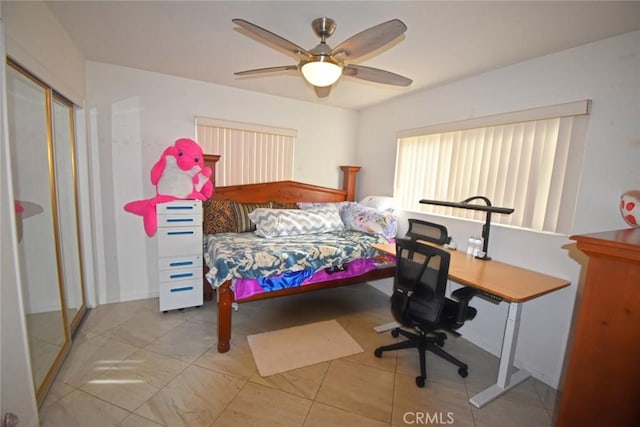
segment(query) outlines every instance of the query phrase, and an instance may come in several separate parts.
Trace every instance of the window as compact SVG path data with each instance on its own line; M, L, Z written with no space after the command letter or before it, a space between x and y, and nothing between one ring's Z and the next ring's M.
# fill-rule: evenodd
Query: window
M204 153L221 155L220 159L216 166L215 179L216 185L221 186L290 180L293 178L293 161L294 145L297 132L291 129L286 129L206 118L196 117L196 139L203 149Z
M512 215L495 215L491 221L542 231L568 233L572 225L581 166L590 101L580 101L572 103L534 109L405 131L398 133L394 194L398 208L482 220L485 214L470 210L420 204L419 200L428 199L458 202L473 196L489 197L493 205L516 209Z

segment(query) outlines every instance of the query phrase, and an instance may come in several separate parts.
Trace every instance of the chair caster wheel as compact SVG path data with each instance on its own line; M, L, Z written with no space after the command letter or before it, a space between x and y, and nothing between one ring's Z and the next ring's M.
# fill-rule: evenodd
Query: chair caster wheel
M391 333L392 337L396 338L400 335L399 330L400 329L396 328L391 331Z
M374 353L375 357L380 358L382 357L382 353L383 353L381 349L380 348L376 348L374 351Z
M463 368L459 368L458 373L462 378L466 378L468 375L468 370Z
M445 343L446 342L442 339L440 339L438 340L434 343L440 347L444 347Z
M417 386L421 388L423 388L425 384L425 378L421 376L417 376L415 380Z

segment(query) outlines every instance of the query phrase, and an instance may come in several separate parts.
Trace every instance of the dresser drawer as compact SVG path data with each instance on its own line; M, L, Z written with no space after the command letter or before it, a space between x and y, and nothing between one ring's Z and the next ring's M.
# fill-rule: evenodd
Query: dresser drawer
M202 268L203 264L203 259L202 255L190 255L192 256L177 257L159 258L158 266L160 271L165 270L170 270L190 268Z
M202 278L203 272L202 267L198 268L187 268L171 270L161 270L159 273L159 282L170 282L174 281L191 279Z
M157 231L158 253L160 257L169 257L191 255L202 253L202 227L159 227Z
M167 214L172 215L200 215L202 210L202 206L200 201L196 200L178 200L170 202L161 203L156 206L156 213L159 215L163 215Z
M189 213L189 214L180 215L176 214L163 214L157 216L158 222L158 227L171 227L194 226L201 226L202 217L198 214Z
M160 283L160 287L159 292L160 310L165 311L187 307L200 306L203 304L203 284L201 279L195 279L193 280L182 280L169 283Z

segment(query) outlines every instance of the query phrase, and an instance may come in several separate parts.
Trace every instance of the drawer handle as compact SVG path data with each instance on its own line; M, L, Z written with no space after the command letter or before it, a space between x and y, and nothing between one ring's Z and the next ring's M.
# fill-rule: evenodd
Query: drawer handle
M193 276L193 273L181 273L177 274L173 274L169 276L172 279L178 278L191 277Z
M168 205L167 210L192 210L195 208L192 206L169 206Z
M187 287L173 288L169 291L173 293L176 292L180 292L189 291L193 290L193 286L191 286Z
M194 231L171 231L166 234L170 235L193 235L194 233Z
M194 265L193 264L193 262L191 261L184 261L180 262L172 262L168 265L171 267L186 266Z
M195 220L192 218L169 218L171 219L167 219L168 224L169 223L186 222L192 222Z

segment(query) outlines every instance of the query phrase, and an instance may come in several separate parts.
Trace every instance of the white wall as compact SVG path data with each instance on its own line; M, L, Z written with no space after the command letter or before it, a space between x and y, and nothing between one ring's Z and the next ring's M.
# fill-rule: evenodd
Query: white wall
M165 148L181 137L195 138L195 116L200 116L298 129L294 160L294 180L332 187L341 187L340 165L357 164L354 147L358 113L338 108L322 106L165 75L90 61L87 68L88 82L88 122L93 165L95 222L95 247L102 265L95 265L98 272L98 303L150 297L158 295L156 238L148 238L143 230L141 218L123 211L124 204L134 200L153 197L156 192L149 179L150 170Z
M0 251L1 255L0 298L0 417L9 411L20 417L20 424L26 426L37 426L39 422L28 348L25 317L23 307L17 243L16 218L14 211L14 200L11 175L10 153L8 139L8 127L6 117L6 97L5 63L0 64ZM5 57L4 40L4 17L0 22L0 59Z
M11 1L3 3L3 13L6 25L6 46L7 54L27 69L75 103L81 106L85 98L86 84L84 58L60 24L50 11L45 3L40 1Z
M628 34L517 64L454 83L398 98L390 102L361 111L358 129L357 159L363 169L358 194L393 194L396 141L395 134L400 130L541 106L585 99L593 99L584 160L573 232L582 233L627 227L618 210L619 195L625 190L640 187L640 35L640 31ZM492 258L571 280L572 287L524 304L521 330L516 357L517 364L530 370L536 377L553 386L560 382L567 338L580 274L585 261L568 237L522 231L505 227L492 226L489 251ZM468 338L495 354L499 352L507 305L497 307L478 301L480 315L463 330ZM454 238L460 243L473 233L480 233L480 223L431 217L446 224Z

